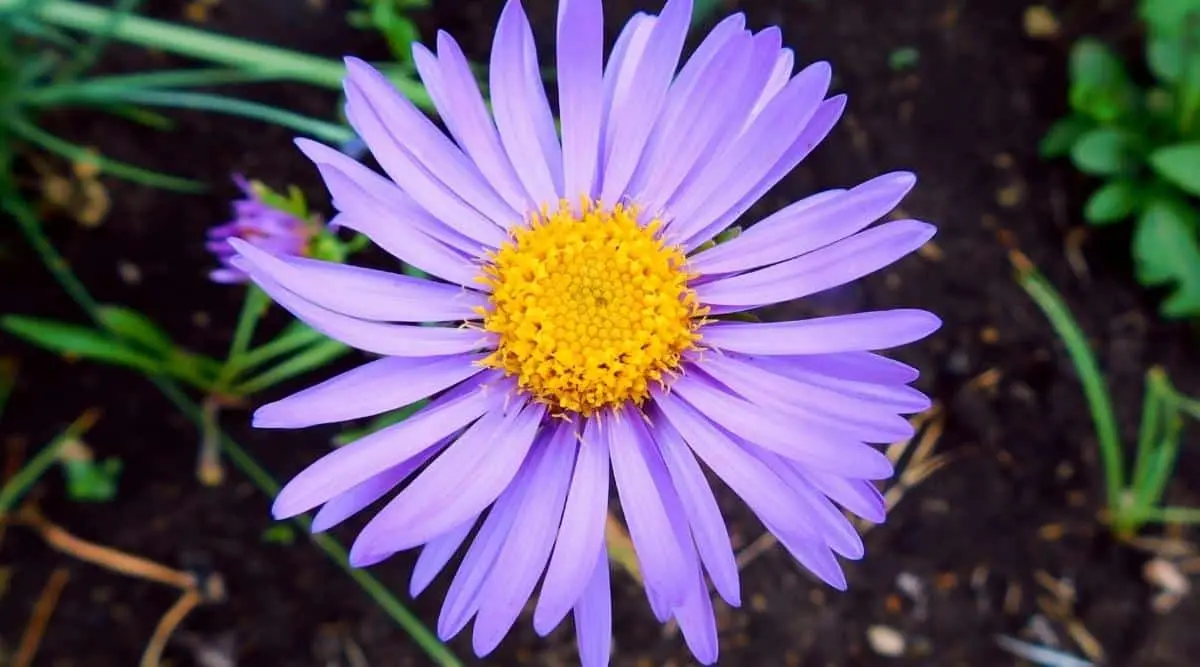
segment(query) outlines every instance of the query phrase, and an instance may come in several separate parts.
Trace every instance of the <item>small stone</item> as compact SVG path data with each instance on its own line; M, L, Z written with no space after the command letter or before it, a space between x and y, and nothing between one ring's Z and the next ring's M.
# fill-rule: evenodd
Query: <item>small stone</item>
M904 654L906 646L906 638L897 630L888 626L874 625L867 629L867 639L872 649L876 654L888 657L898 657Z
M139 267L135 264L125 260L120 260L117 265L118 274L124 283L128 285L133 286L140 284L142 280L142 273Z
M1023 18L1024 31L1028 37L1035 39L1052 39L1058 36L1060 29L1059 21L1049 8L1043 5L1034 5L1026 8Z

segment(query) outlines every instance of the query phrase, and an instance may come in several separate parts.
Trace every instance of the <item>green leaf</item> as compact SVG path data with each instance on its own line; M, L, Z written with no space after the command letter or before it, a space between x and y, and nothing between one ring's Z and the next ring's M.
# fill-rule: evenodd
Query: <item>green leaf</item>
M1132 181L1119 180L1107 183L1093 193L1084 206L1084 216L1088 223L1098 226L1110 224L1126 218L1132 213L1138 201L1138 188Z
M1155 172L1167 181L1180 188L1192 195L1200 196L1200 142L1191 142L1159 148L1150 154L1149 161Z
M134 310L118 306L107 305L99 307L96 314L103 326L115 335L157 355L165 355L175 351L175 345L169 336L147 316Z
M1060 119L1051 126L1039 144L1039 153L1042 157L1047 159L1067 156L1076 142L1086 133L1095 127L1095 123L1091 118L1081 115L1072 115Z
M1113 122L1132 109L1137 96L1137 91L1119 57L1104 43L1092 38L1085 38L1076 42L1072 49L1069 67L1070 86L1069 98L1072 108L1101 122Z
M70 459L61 461L66 479L67 494L70 499L77 502L97 503L111 501L117 494L119 477L124 465L120 459L110 457L101 462L84 459Z
M82 357L105 363L130 367L149 373L157 373L161 370L158 362L125 345L119 340L100 330L51 320L21 316L0 316L0 328L30 343L57 353Z
M1142 20L1146 22L1152 31L1167 34L1175 34L1181 31L1183 27L1200 15L1200 0L1141 0L1139 8L1139 14Z
M1138 280L1148 286L1175 286L1160 308L1163 316L1181 318L1200 315L1200 245L1197 241L1197 229L1200 224L1196 211L1183 202L1167 198L1160 198L1147 205L1137 220L1133 240L1133 250Z
M267 528L262 532L261 537L262 542L266 544L277 544L287 546L294 544L296 534L292 525L288 523L278 523Z
M1134 140L1129 133L1115 128L1097 128L1083 134L1072 147L1070 152L1073 163L1081 171L1087 174L1097 176L1112 176L1133 170L1138 163Z
M1156 36L1149 39L1146 46L1146 58L1148 67L1157 78L1168 83L1176 83L1182 76L1185 50L1183 39L1178 36Z

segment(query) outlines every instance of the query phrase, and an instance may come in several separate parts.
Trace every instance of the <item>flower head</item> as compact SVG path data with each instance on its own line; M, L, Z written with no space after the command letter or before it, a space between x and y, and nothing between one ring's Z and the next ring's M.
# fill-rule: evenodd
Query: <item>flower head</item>
M440 636L453 636L474 619L474 647L482 655L496 648L542 580L532 624L545 634L573 611L583 665L605 665L610 651L611 611L604 531L613 480L656 617L677 620L692 651L705 664L717 660L717 639L707 582L732 606L740 603L738 572L727 531L703 468L708 468L741 497L798 561L834 588L847 585L837 558L861 558L864 545L841 508L878 523L886 507L873 481L891 476L893 467L878 446L912 436L905 414L925 410L929 400L910 386L918 371L873 352L922 339L940 325L929 312L901 309L761 324L731 315L833 289L893 263L931 238L932 226L909 219L868 227L895 207L916 182L910 173L889 173L852 188L818 193L756 222L731 240L710 244L824 139L844 109L844 96L826 97L832 73L824 62L793 72L792 52L782 48L778 29L749 33L739 15L721 22L678 69L692 8L690 0L669 0L661 14L633 17L604 65L600 0L561 0L558 19L559 135L542 85L530 26L518 1L509 0L499 21L490 69L493 113L489 113L458 44L442 33L435 54L418 46L414 60L449 132L449 138L366 63L348 59L347 116L387 174L384 178L333 149L303 140L298 145L319 168L339 210L338 221L436 278L429 280L288 256L236 241L239 266L282 305L319 331L381 358L256 411L257 427L294 428L371 416L431 396L432 401L413 416L328 454L295 477L275 500L275 516L292 516L320 506L313 528L325 530L402 487L363 529L352 547L351 560L361 567L421 546L410 590L416 595L467 545L438 622Z
M310 242L316 231L315 225L301 216L265 201L261 185L247 181L242 175L235 175L234 180L243 193L243 198L233 202L234 219L209 229L206 247L221 263L221 267L210 272L210 280L221 283L236 283L248 281L248 275L232 265L231 261L237 254L230 242L231 239L239 239L276 254L292 256L304 256L308 254Z

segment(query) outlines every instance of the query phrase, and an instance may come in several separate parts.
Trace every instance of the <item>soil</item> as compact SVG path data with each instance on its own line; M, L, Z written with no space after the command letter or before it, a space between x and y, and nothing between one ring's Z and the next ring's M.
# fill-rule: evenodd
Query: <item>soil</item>
M931 309L947 322L936 336L897 355L924 370L918 385L938 400L945 423L934 452L948 457L945 466L908 491L887 522L868 533L866 559L846 566L851 590L841 595L814 581L775 548L744 567L744 608L719 608L723 666L1010 665L1016 660L996 646L997 634L1018 635L1033 622L1078 654L1078 626L1097 639L1111 666L1188 667L1200 656L1200 601L1192 596L1164 615L1150 610L1155 590L1142 577L1147 555L1116 543L1098 521L1103 489L1092 426L1076 377L1046 320L1012 278L1006 253L1015 246L1028 255L1063 292L1103 361L1127 441L1135 436L1144 369L1162 363L1182 390L1200 394L1196 331L1155 317L1156 299L1133 284L1125 229L1080 235L1078 209L1089 186L1064 165L1040 162L1034 149L1042 132L1063 111L1065 55L1071 38L1121 21L1128 6L1099 10L1094 3L1049 4L1062 26L1056 37L1034 41L1022 29L1023 3L1000 0L917 0L901 3L836 0L744 0L724 5L746 12L750 26L779 25L800 61L831 60L837 89L850 93L849 111L829 140L750 214L749 219L818 189L846 186L887 170L912 169L921 179L902 213L939 224L935 245L852 288L792 309L792 314L901 306ZM7 451L33 450L86 408L99 407L104 415L86 439L99 455L125 460L118 497L106 505L67 502L57 472L48 476L36 494L44 514L78 536L176 567L204 567L221 574L229 599L192 613L166 653L172 665L210 665L192 648L232 641L239 666L429 665L419 648L332 563L299 535L292 546L265 541L269 501L234 471L220 488L206 488L194 479L197 432L147 381L130 372L60 359L3 338L0 354L21 357L21 378L0 430ZM205 196L178 195L105 179L114 207L102 225L89 229L61 219L49 221L53 241L98 298L148 312L185 346L220 356L237 315L238 291L206 282L205 228L227 217L233 171L279 186L296 182L320 209L328 200L309 164L292 148L288 132L250 122L180 112L176 130L155 136L124 122L81 112L52 116L50 127L116 157L215 184ZM178 595L172 589L110 573L53 551L27 529L9 527L0 546L0 642L11 653L52 570L66 568L70 576L50 621L35 665L104 667L136 664L156 624ZM381 39L344 26L345 2L224 1L211 10L206 28L326 56L386 56ZM656 623L635 581L615 575L615 665L691 665L681 639ZM74 319L81 316L8 226L2 227L4 287L0 310ZM230 412L223 425L281 480L327 450L332 430L254 433L244 412ZM576 661L569 627L539 640L526 618L491 657L475 663L466 633L450 644L467 665L569 665ZM454 33L475 61L485 61L499 0L439 2L418 17L427 39L440 27ZM300 85L250 86L252 97L329 118L337 98ZM105 71L130 71L178 64L163 55L117 46L102 60ZM1186 450L1170 498L1179 504L1200 500L1200 457ZM720 489L736 545L753 543L763 529L727 490ZM528 0L543 54L551 52L555 12L552 0ZM1065 581L1075 592L1068 619L1047 617L1045 580ZM372 571L404 599L412 558L403 554ZM435 624L445 578L410 606L429 625ZM632 10L657 3L606 2L609 38ZM903 656L885 658L870 641L890 632L904 641ZM152 17L184 20L181 1L147 2ZM898 49L915 49L917 61L899 70L888 60ZM354 525L335 534L349 541Z

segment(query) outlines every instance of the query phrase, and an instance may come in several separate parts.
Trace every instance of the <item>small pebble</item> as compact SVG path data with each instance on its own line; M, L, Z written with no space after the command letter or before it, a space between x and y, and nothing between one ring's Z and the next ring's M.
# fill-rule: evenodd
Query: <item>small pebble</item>
M885 657L898 657L904 654L907 639L899 631L888 626L874 625L867 629L867 640L874 652Z

